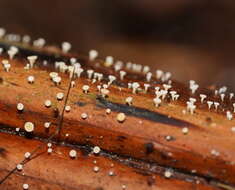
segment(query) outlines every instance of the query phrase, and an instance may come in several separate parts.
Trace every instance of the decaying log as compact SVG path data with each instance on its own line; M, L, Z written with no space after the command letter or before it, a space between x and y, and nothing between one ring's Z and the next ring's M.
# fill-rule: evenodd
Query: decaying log
M1 175L2 177L16 165L22 159L25 152L29 152L54 134L58 128L58 124L64 105L64 101L58 101L56 97L57 93L62 92L65 97L70 81L67 73L61 73L57 70L62 79L61 84L55 85L48 74L55 70L54 62L63 61L69 64L70 58L75 57L84 70L79 78L74 78L75 86L71 88L67 104L72 108L64 114L62 127L60 133L51 140L54 146L52 155L44 152L24 165L24 172L15 172L0 185L7 189L16 189L19 184L14 182L28 181L40 189L121 189L123 184L126 189L234 189L235 183L235 153L234 149L235 139L234 127L235 123L228 115L233 113L234 98L226 94L222 101L219 93L215 94L213 90L199 87L194 94L186 85L173 80L162 81L153 76L148 80L144 74L124 68L126 74L123 80L120 79L119 71L115 71L115 66L110 66L101 60L97 59L91 61L88 57L74 54L63 53L58 50L47 48L37 49L30 47L18 46L19 52L10 62L11 66L9 72L4 71L4 66L0 67L0 163ZM161 101L160 105L156 106L154 102L156 87L163 89L170 83L169 91ZM24 68L28 62L27 57L35 54L38 58L33 68L28 70ZM101 81L89 79L87 69L103 74ZM0 46L5 49L0 58L0 62L9 58L6 52L11 45L2 42ZM111 75L116 77L108 87L109 92L97 90L97 85L109 84ZM34 125L34 129L32 133L25 132L24 124L31 121ZM191 98L195 98L196 109L189 110L186 103ZM79 156L75 159L71 159L68 154L70 148L76 149ZM99 146L103 153L98 156L92 154L93 146ZM79 146L90 149L89 156L83 156ZM207 101L218 102L219 107L212 106L209 110ZM92 171L94 166L94 158L101 171L96 173ZM173 100L170 91L176 91L179 96L177 100ZM138 83L137 92L133 93L135 87L129 88L134 82ZM24 107L23 111L17 110L17 103L22 103ZM115 176L109 176L107 172L113 169L116 173ZM28 77L33 75L36 80L29 84ZM147 92L143 91L145 83L150 85ZM53 105L45 106L45 100L50 100ZM49 129L44 127L45 122L51 122ZM201 101L200 94L206 94L206 99ZM88 92L82 87L89 84ZM108 167L111 163L115 163L113 168ZM125 99L132 96L132 101ZM121 117L118 113L124 113ZM107 109L111 110L110 114Z

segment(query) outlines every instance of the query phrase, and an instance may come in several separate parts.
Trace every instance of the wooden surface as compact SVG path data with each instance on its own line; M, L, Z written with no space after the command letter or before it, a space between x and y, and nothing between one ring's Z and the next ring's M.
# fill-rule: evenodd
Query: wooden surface
M179 101L171 101L169 94L158 109L153 103L155 85L162 88L162 83L155 78L149 83L152 87L148 93L141 92L134 94L127 87L127 82L139 82L142 88L146 80L144 75L129 71L124 80L120 82L119 75L113 69L104 67L101 59L91 62L85 57L78 55L78 60L85 70L90 69L103 73L105 77L101 84L107 83L107 76L111 74L116 76L117 80L109 88L110 92L107 98L103 98L97 90L98 81L93 85L84 71L81 78L75 80L76 84L69 94L68 103L71 107L71 111L65 113L61 135L54 138L55 146L51 155L44 153L27 163L23 172L16 172L0 186L6 189L20 189L24 181L39 189L122 189L122 184L127 185L127 189L216 189L222 186L226 189L234 189L235 181L235 153L234 149L235 139L235 134L231 129L235 124L234 120L230 121L226 118L226 110L233 110L232 101L226 96L225 101L221 102L219 96L215 96L212 90L201 88L193 95L187 85L173 81L172 90L176 90L180 95ZM15 59L10 61L11 65L10 72L5 72L1 64L0 69L0 122L1 126L0 143L1 150L0 161L1 177L13 168L22 159L25 152L30 151L54 133L58 124L59 116L54 112L57 108L61 114L64 102L56 100L56 93L61 92L66 93L69 82L67 74L59 73L63 80L59 86L55 86L49 77L49 72L55 69L53 65L55 60L68 60L72 55L63 55L53 50L56 56L49 50L43 50L21 49L19 54ZM208 111L207 103L200 103L199 93L208 94L207 100L217 101L222 104L216 112L214 108ZM99 146L103 151L105 155L95 156L91 154L84 156L77 145L90 149L94 146ZM197 99L197 109L193 115L181 112L186 108L186 102L191 96ZM27 62L26 56L36 54L40 57L33 69L27 70L23 68ZM30 140L24 130L24 124L27 120L34 123L35 129ZM69 156L67 151L72 148L78 149L79 155L77 159L73 161ZM121 123L116 120L118 112L125 112L126 120ZM20 101L26 107L22 113L17 112L16 106ZM93 170L93 160L96 159L100 169L96 174ZM124 99L129 96L133 97L133 105L127 106ZM170 168L172 175L170 179L164 178L164 172ZM30 74L36 78L34 84L29 84L27 78ZM84 83L91 87L86 95L82 90ZM47 109L44 104L47 99L52 101L52 106ZM44 123L51 122L52 124L49 130L45 130ZM117 174L109 177L108 171L114 169ZM49 61L48 66L43 67L42 62L45 58ZM88 119L81 119L82 113L88 113ZM188 134L182 134L182 128L188 128ZM109 114L105 114L107 107L113 111ZM140 166L137 171L137 166L129 161L133 160ZM0 60L8 58L7 54L3 54ZM173 140L167 141L165 136L171 136ZM220 153L217 155L212 154L213 149ZM20 128L20 132L15 132L15 128ZM110 168L110 164L115 162L114 167ZM1 44L5 49L7 44ZM122 161L125 157L128 161ZM144 168L152 164L154 166Z

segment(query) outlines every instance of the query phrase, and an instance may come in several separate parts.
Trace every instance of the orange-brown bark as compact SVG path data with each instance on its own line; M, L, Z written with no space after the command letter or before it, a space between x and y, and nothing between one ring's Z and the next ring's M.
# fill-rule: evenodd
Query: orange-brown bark
M142 86L146 79L143 75L130 72L124 81L119 80L109 87L110 92L107 98L102 98L96 87L99 82L92 84L90 80L83 76L76 80L76 85L71 90L68 103L71 107L71 111L65 113L63 125L60 136L55 139L60 142L65 141L66 143L92 146L96 145L100 147L105 151L127 156L148 162L156 163L165 167L169 167L183 173L190 173L190 175L199 176L208 179L231 185L235 185L235 154L234 147L235 139L231 127L235 125L234 120L230 121L226 119L225 113L222 108L217 111L211 110L209 112L206 104L197 104L196 113L192 115L188 113L184 114L181 111L185 109L186 101L189 97L199 98L199 93L207 93L211 100L218 100L218 97L213 96L212 91L205 89L199 89L195 95L192 95L186 86L173 81L172 88L180 93L180 97L178 101L171 101L168 96L160 107L156 108L153 103L154 94L153 90L146 94L142 92L133 94L131 89L127 89L127 83L132 81L138 81ZM40 66L33 69L27 70L23 68L27 61L22 56L11 61L11 68L10 72L6 72L0 67L0 116L1 132L6 133L12 133L17 128L22 128L19 134L23 134L25 122L30 121L35 124L35 128L33 136L40 138L47 138L54 133L58 124L59 117L55 111L57 109L61 112L63 105L63 101L56 100L56 93L61 92L66 93L69 81L67 75L61 73L62 79L62 84L56 87L49 78L49 70L54 70L50 67L44 68ZM91 68L106 75L111 74L118 76L111 68L104 67L102 61L89 62L85 57L81 57L80 60L85 68ZM127 115L126 120L122 123L118 122L116 118L118 112L123 112ZM22 113L17 112L16 106L20 101L26 107ZM133 105L129 106L125 104L125 98L129 96L133 96ZM223 103L223 108L232 109L231 102L226 99ZM32 74L35 78L35 83L30 85L27 81L27 77ZM82 91L83 84L89 84L90 88L87 94ZM50 108L46 108L44 102L48 99L54 103ZM48 132L44 126L44 122L53 122ZM163 83L151 81L151 85L161 87ZM82 113L87 113L89 118L85 119L80 118ZM187 127L189 130L188 134L183 134L182 129ZM106 107L112 110L111 114L105 114ZM18 162L13 160L9 162L11 167ZM165 136L171 136L173 140L167 141ZM48 168L42 162L42 167L41 171ZM211 154L212 150L219 152L219 155ZM71 164L71 171L76 169L70 160ZM42 65L42 60L38 60L37 65ZM63 59L68 58L72 55L65 55ZM37 164L45 158L40 157ZM32 165L33 170L33 161L26 165ZM91 178L84 174L84 178ZM57 176L49 174L53 178ZM9 149L14 148L9 145ZM48 160L53 159L53 155ZM172 187L175 182L172 181ZM143 185L143 189L147 188ZM61 178L60 181L65 180Z

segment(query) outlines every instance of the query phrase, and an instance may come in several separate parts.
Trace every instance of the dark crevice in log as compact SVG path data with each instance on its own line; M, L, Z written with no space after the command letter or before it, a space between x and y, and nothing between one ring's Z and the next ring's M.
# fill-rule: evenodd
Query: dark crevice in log
M188 122L182 120L169 117L166 115L151 111L143 108L139 108L134 106L130 106L123 104L115 103L111 102L100 96L97 96L97 106L111 109L112 111L121 112L122 112L128 115L136 117L141 118L155 122L169 125L182 128L183 127L195 128L199 129L200 128Z

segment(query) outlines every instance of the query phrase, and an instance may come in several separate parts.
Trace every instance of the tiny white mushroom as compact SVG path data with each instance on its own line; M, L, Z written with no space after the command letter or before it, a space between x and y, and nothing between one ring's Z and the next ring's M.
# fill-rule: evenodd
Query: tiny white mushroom
M75 75L76 74L79 79L81 75L81 73L85 70L81 68L77 68L75 71Z
M94 172L98 172L99 171L99 167L98 166L94 166L93 170Z
M29 35L24 35L22 38L22 42L26 44L30 43L31 39Z
M106 114L110 114L111 113L111 109L107 108L106 110Z
M223 103L225 95L225 94L220 94L220 96Z
M114 176L114 172L113 171L109 171L108 175L109 173L109 176Z
M168 84L163 84L163 87L167 92L172 86Z
M29 189L29 185L27 184L23 184L23 188L24 190L28 190Z
M95 60L98 56L98 52L95 50L90 50L89 53L89 60L91 61Z
M156 70L156 75L157 79L159 79L163 76L164 72L161 70Z
M196 101L196 99L195 98L191 98L190 96L189 100L193 105Z
M4 28L0 28L0 38L1 38L5 35L6 31Z
M18 103L17 106L17 110L19 111L23 111L24 107L25 106L21 103Z
M27 81L28 79L28 83L32 84L33 82L34 84L35 78L34 76L28 76Z
M219 105L221 104L218 102L214 102L215 110L217 110Z
M58 92L56 96L57 100L62 100L64 96L65 95L61 92L59 92L59 94Z
M182 130L182 133L186 135L189 131L190 130L186 127L185 126Z
M111 67L109 66L113 65L114 59L112 56L107 56L105 60L104 66L105 65L107 67Z
M165 178L170 178L172 176L172 172L168 170L166 170L164 174Z
M76 158L77 154L77 151L75 150L70 150L69 155L71 158Z
M211 101L207 101L208 107L209 110L213 104L213 102Z
M65 107L65 111L68 112L70 112L71 108L69 105L66 105Z
M68 42L64 42L60 45L62 46L62 50L65 54L66 53L71 49L72 45Z
M47 150L48 154L51 154L53 150L52 148L48 148Z
M150 67L145 65L143 68L143 72L144 74L150 71Z
M145 83L144 86L144 91L146 94L150 86L150 84Z
M170 92L173 102L175 99L175 95L178 93L175 91L170 91L169 94Z
M118 113L117 116L117 118L116 118L118 122L120 122L121 123L125 121L126 117L127 116L123 113Z
M219 156L221 154L219 152L214 149L212 149L211 152L211 154L215 156Z
M131 97L127 97L125 100L126 104L131 105L132 105L133 98Z
M45 107L47 107L47 108L51 106L52 104L53 103L49 100L46 100L44 103Z
M150 81L152 77L152 73L150 72L149 71L146 75L146 78L147 82L151 82Z
M200 94L201 102L202 104L203 102L207 96L205 94Z
M116 78L116 77L112 75L109 75L108 77L109 79L108 86L112 84L114 80L115 82Z
M234 97L234 93L230 93L229 98L230 96L230 100Z
M161 99L157 97L153 99L155 106L158 107L161 103Z
M89 79L91 79L94 72L94 70L87 70L87 74Z
M228 120L232 120L233 116L231 112L229 111L227 111L226 114L226 116Z
M30 133L34 131L34 124L31 122L25 122L24 127L24 128L26 132Z
M90 87L87 85L83 85L82 89L84 93L88 93Z
M93 149L94 154L99 154L101 150L99 146L95 146Z
M18 52L12 49L9 49L7 52L9 56L10 59L13 59L14 57L17 53Z
M31 154L30 152L26 152L24 155L24 156L26 159L30 158Z
M52 147L52 143L49 143L48 142L47 147L51 148Z
M18 171L21 171L23 169L23 165L21 164L17 164L17 166L16 167Z
M50 72L49 75L51 79L52 79L58 76L58 73L56 72Z
M30 68L33 68L34 65L38 57L39 56L33 55L32 56L28 56L27 58L29 62L30 66Z
M168 91L166 90L162 90L160 91L163 101L168 93Z
M232 126L231 131L235 133L235 127L233 127Z
M88 116L87 113L82 113L81 116L82 119L87 119Z
M11 67L11 64L4 64L4 68L6 72L9 72Z
M42 48L46 43L45 39L41 38L37 38L39 39L33 41L33 44L35 47Z
M61 81L61 77L57 76L58 77L55 77L52 79L55 84L55 85L59 85Z
M132 89L133 87L132 93L134 93L135 94L140 86L138 82L134 82L133 84L132 82Z
M194 84L190 86L190 88L193 95L195 93L199 86L198 84Z
M44 126L47 130L50 126L52 124L49 122L45 122L44 125Z
M110 91L108 89L104 88L100 90L101 93L104 98L107 97Z
M5 59L3 59L2 62L3 65L8 64L9 64L9 61Z
M120 73L120 79L123 80L125 75L126 75L126 72L121 70Z
M75 81L71 81L71 87L74 88L75 86Z

